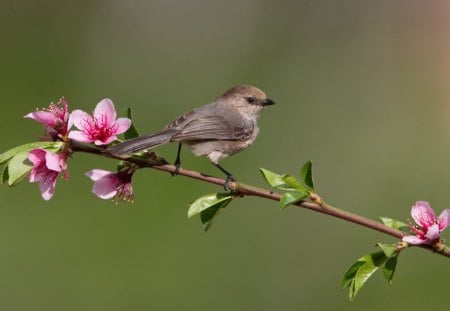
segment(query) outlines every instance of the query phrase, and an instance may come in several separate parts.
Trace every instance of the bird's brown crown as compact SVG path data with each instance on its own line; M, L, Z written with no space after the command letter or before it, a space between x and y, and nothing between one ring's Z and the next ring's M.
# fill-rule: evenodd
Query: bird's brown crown
M223 99L233 98L238 97L244 98L251 103L251 101L255 101L255 103L263 101L267 98L265 93L260 89L256 87L248 85L240 85L232 88L225 92L221 97Z

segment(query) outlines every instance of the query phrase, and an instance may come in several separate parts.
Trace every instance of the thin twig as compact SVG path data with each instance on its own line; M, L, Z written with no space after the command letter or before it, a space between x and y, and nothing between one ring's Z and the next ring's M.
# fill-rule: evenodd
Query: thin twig
M325 214L375 230L400 239L406 234L403 232L362 216L338 209L324 202L319 203L308 201L300 201L294 205ZM172 173L176 172L176 166L168 164L162 159L147 158L139 156L122 155L118 156L110 154L106 150L90 145L83 144L75 141L70 141L70 150L75 151L89 153L119 160L124 160L142 167L152 168L158 170ZM276 201L280 201L281 196L279 193L261 188L236 182L232 187L234 193L243 196L255 196ZM209 183L223 186L226 180L219 178L203 174L195 171L179 168L176 174ZM437 252L431 245L418 245L419 247L428 249L450 258L450 248L446 247L441 251Z

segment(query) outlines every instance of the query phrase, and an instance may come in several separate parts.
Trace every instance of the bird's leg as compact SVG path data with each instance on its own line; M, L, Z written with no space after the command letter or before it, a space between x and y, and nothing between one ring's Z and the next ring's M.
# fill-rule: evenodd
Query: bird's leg
M177 176L180 168L181 162L181 151L182 143L180 142L178 146L177 154L176 159L174 163L175 167L175 171L170 174L173 176Z
M212 163L218 168L227 176L225 181L224 186L225 191L227 191L231 190L230 186L230 182L234 182L235 180L232 174L226 170L221 166L217 163Z

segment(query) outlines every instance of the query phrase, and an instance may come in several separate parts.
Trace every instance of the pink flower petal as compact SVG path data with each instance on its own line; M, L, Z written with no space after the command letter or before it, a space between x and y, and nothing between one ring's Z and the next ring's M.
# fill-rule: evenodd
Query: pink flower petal
M109 199L114 197L117 193L116 182L117 184L117 178L116 174L110 174L101 178L96 181L95 182L92 191L94 194L103 199Z
M446 209L439 215L437 223L438 222L440 233L450 225L450 209Z
M69 138L77 141L84 142L92 142L92 140L91 139L87 137L85 133L81 131L70 131L68 135Z
M411 210L411 214L416 223L420 225L424 228L426 228L434 224L436 219L434 212L427 201L417 201L415 205L413 206Z
M67 131L68 131L72 128L73 124L73 121L72 114L69 114L67 124Z
M115 136L116 135L108 137L106 140L95 140L95 145L99 145L97 146L103 145L107 145L116 140L118 138Z
M88 171L84 174L87 176L91 179L91 180L96 181L105 176L109 174L112 174L112 172L104 170L98 169L94 169L89 171Z
M54 194L55 190L56 182L56 175L55 178L50 182L40 182L39 187L40 187L41 195L42 196L44 200L50 200Z
M75 125L78 129L82 130L84 129L86 124L86 120L91 120L92 118L90 115L85 112L81 110L74 110L70 115L68 123L71 124Z
M45 150L41 149L32 149L28 154L28 158L34 165L35 166L39 165L41 162L45 161Z
M402 241L407 242L413 245L427 244L430 241L426 240L422 240L416 236L409 235L411 236L404 236L402 239Z
M56 172L60 172L62 171L61 162L62 159L61 159L60 155L52 153L47 151L45 157L46 161L46 165L48 169Z
M429 227L427 232L425 235L425 236L428 240L433 241L440 238L440 235L439 228L438 224L433 224L433 225Z
M131 120L127 118L120 118L116 120L115 123L117 125L117 129L116 134L120 134L125 132L130 128L131 124Z
M39 182L44 179L45 179L44 174L42 174L40 170L39 171L41 163L37 166L33 167L33 168L30 173L29 178L29 182Z
M30 173L29 177L29 181L30 183L35 182L39 182L40 179L38 177L40 176L36 174L35 170L32 170Z
M36 112L32 112L24 116L25 118L29 118L33 119L38 122L42 124L46 125L50 127L54 127L55 125L56 118L54 114L52 112L44 111L34 111Z
M116 111L113 103L110 99L106 98L106 99L101 100L97 105L94 111L93 115L95 119L101 119L102 117L106 117L108 125L113 123L116 118Z

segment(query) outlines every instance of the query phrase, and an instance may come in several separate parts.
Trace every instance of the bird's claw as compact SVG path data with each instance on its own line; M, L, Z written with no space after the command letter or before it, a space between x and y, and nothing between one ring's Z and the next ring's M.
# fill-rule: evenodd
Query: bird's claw
M231 175L227 175L227 177L225 181L223 186L225 191L233 191L235 187L234 186L235 180L233 176Z
M180 167L180 163L176 163L178 162L174 163L175 169L174 171L170 173L172 176L177 176L179 173Z

